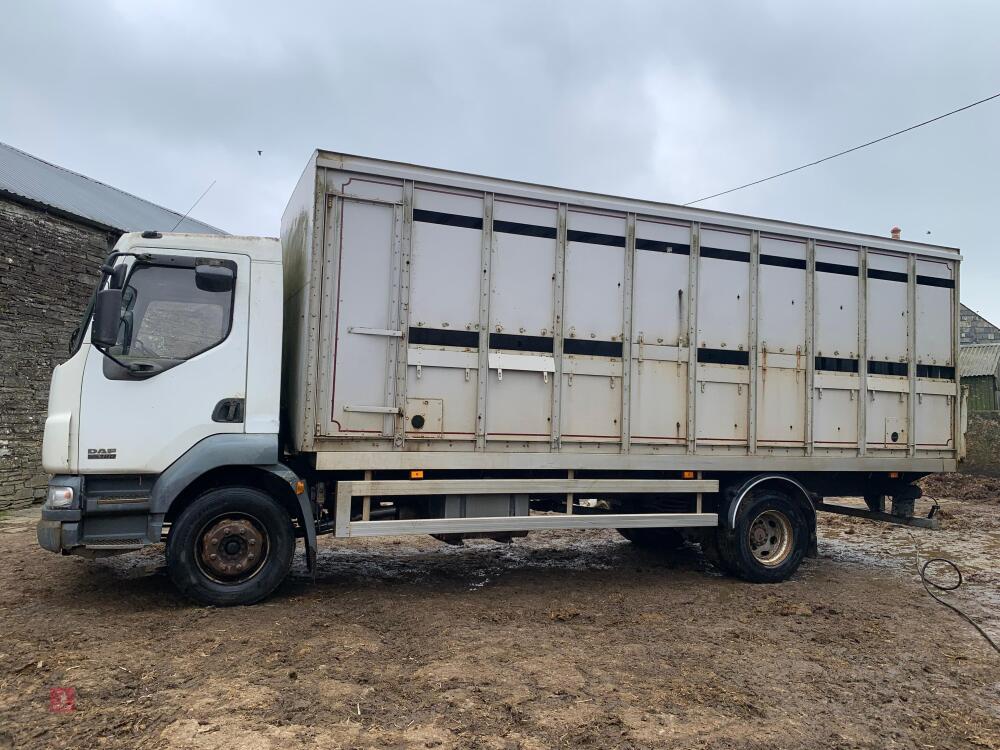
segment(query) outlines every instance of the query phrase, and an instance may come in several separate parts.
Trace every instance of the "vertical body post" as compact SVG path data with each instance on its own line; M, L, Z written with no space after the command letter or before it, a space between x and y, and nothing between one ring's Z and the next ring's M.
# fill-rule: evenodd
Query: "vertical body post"
M550 449L554 452L559 450L561 445L561 416L563 363L565 272L567 237L567 204L559 204L557 212L557 239L554 274L553 317L553 348L554 366L551 411L550 440Z
M866 454L867 440L867 424L866 426L868 397L867 386L868 352L867 341L867 282L868 256L866 247L859 247L858 285L858 363L859 385L858 408L858 454L862 456Z
M629 213L626 219L626 238L623 301L622 369L621 416L621 452L626 453L630 451L631 431L631 400L632 342L635 256L636 248L636 214Z
M571 516L573 512L573 493L569 491L566 495L566 513ZM575 471L571 469L568 471L567 478L572 481L575 477Z
M406 376L407 370L410 300L410 276L412 245L414 186L413 180L403 180L403 208L402 225L400 233L400 264L398 306L398 325L402 333L396 342L397 349L395 375L395 404L398 414L394 442L397 448L402 447L405 437Z
M698 350L697 331L698 284L698 271L700 255L700 223L693 222L691 228L688 280L688 308L686 342L688 352L687 393L687 453L693 454L696 450L697 368L698 370L697 355Z
M953 415L952 448L955 453L955 459L959 457L959 448L964 442L961 435L962 427L961 384L959 368L961 337L961 329L960 320L961 314L959 282L960 284L959 261L955 260L950 267L954 284L952 292L952 350L951 365L954 370L954 376L955 394L953 398Z
M815 348L816 320L816 245L814 239L808 239L806 247L806 275L805 344L806 370L805 399L805 418L804 429L805 451L806 455L812 455L814 451Z
M339 262L334 262L341 229L340 212L334 209L342 208L342 201L327 194L327 169L317 169L314 206L315 216L309 284L308 327L307 345L305 354L306 368L305 399L303 425L303 450L311 450L317 435L322 434L325 422L332 417L332 397L328 397L330 384L322 382L317 385L318 369L327 374L331 370L319 360L325 358L328 364L328 342L333 340L336 325L332 302L335 295L336 280L340 272ZM332 327L329 332L323 328L325 322Z
M759 311L759 272L760 250L760 232L753 230L750 237L751 243L749 277L749 346L748 359L749 363L748 392L747 452L752 456L757 450L757 395L759 380L759 351L760 347L758 319Z
M908 378L909 392L907 408L907 448L909 456L916 456L916 412L917 390L917 343L916 339L917 309L917 288L916 284L917 264L915 255L911 254L907 256L907 334Z
M322 294L320 302L319 350L319 375L316 382L316 398L306 397L307 418L315 424L314 434L321 435L327 422L333 419L333 343L337 337L337 279L340 275L340 234L343 228L344 199L333 195L327 195L323 203L323 221L327 223L323 231ZM307 387L306 394L313 391ZM310 289L310 296L315 291ZM316 406L311 405L315 400Z
M490 304L492 279L493 231L494 194L486 193L483 199L483 225L482 229L479 322L478 373L477 398L476 451L486 451L486 422L489 375Z
M401 204L393 208L393 234L390 278L393 282L390 291L388 329L393 330L400 330L400 322L401 304L400 299L402 264L402 228L406 208ZM386 341L385 392L384 404L391 404L400 409L400 404L396 396L398 382L397 377L398 368L397 364L400 357L406 358L406 349L400 346L401 336L395 340L390 339ZM383 418L383 437L392 438L398 421L405 415L400 411L396 415L386 414Z

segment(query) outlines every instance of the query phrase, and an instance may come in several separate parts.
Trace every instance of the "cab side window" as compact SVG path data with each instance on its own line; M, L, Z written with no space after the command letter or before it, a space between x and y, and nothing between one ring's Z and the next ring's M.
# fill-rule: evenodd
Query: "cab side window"
M122 318L118 344L109 351L122 361L158 360L161 368L181 363L221 343L228 335L231 325L233 290L215 291L197 288L195 268L143 264L136 267L130 275L123 294Z

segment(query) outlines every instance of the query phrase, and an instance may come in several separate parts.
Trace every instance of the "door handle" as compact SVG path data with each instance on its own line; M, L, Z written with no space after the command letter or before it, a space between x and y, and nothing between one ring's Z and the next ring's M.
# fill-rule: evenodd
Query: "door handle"
M242 423L244 420L244 398L227 398L218 402L213 411L212 418L213 422L226 423Z

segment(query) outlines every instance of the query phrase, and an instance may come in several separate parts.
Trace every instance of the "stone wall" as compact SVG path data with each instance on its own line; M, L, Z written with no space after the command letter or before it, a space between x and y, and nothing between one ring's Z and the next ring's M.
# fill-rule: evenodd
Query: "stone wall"
M960 311L960 345L979 344L1000 343L1000 329L996 326L963 304Z
M1000 412L976 412L969 415L966 437L967 453L966 459L960 466L961 472L1000 476Z
M66 358L69 339L96 284L98 268L119 235L78 223L0 197L0 510L22 507L43 500L48 479L41 466L41 446L51 369Z

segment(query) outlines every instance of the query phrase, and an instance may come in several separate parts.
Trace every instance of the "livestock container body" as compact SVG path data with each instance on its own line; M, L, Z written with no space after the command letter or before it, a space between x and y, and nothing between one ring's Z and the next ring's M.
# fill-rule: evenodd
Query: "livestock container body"
M285 405L291 449L314 454L317 469L646 470L848 472L933 472L954 470L962 449L960 390L957 378L959 253L955 249L683 207L565 190L320 151L313 155L284 214L282 236L285 283Z

